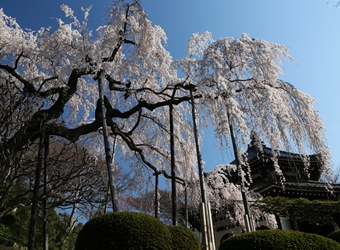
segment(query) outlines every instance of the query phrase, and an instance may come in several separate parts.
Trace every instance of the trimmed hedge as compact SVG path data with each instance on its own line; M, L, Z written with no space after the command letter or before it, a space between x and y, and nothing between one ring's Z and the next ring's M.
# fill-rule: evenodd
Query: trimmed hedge
M339 244L340 242L340 230L336 230L338 231L335 231L329 234L328 237L329 238L333 240L338 242Z
M201 246L200 241L198 237L194 232L189 229L185 227L179 226L168 226L168 228L171 234L172 238L172 249L175 250L200 250Z
M151 216L145 214L132 212L115 212L96 217L85 224L78 237L75 248L77 250L117 250L128 249L132 250L136 249L155 250L171 250L172 241L170 232L166 226L157 219Z
M246 233L233 236L222 242L218 250L245 250L243 249L252 250L288 250L286 249L295 250L340 250L340 244L335 241L317 234L313 234L305 233L297 231L283 230L265 230L263 231L258 231L250 233Z

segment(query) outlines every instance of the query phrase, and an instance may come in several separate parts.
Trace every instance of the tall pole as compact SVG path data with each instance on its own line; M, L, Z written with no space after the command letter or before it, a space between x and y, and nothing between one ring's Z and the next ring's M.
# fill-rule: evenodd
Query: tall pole
M206 198L205 187L204 182L202 162L202 159L199 146L198 136L198 132L196 123L195 104L193 95L193 91L194 85L190 85L190 93L192 108L192 114L194 133L196 147L197 157L198 163L199 177L201 192L201 198L202 202L201 207L201 221L202 233L204 248L207 250L211 250L215 248L214 237L214 233L212 230L213 227L212 222L210 210L210 206Z
M186 227L189 228L188 215L188 205L187 190L187 183L185 183L185 215Z
M43 246L43 250L48 250L49 248L48 243L48 218L47 201L48 197L47 196L47 162L49 151L49 136L47 135L45 135L44 142L45 147L44 154L44 182L43 191L44 195L43 206L43 237L44 241Z
M158 209L159 211L158 201L159 197L158 199L158 177L160 173L159 172L156 172L152 174L155 176L155 201L154 205L155 209L155 218L158 218Z
M196 121L195 106L192 87L191 89L190 87L190 92L192 108L192 115L193 123L194 133L196 148L197 157L199 174L200 185L201 193L201 199L204 204L206 201L206 196L204 183L203 174L202 159L199 146L198 133Z
M40 178L42 167L42 156L44 137L44 131L43 131L39 141L39 147L37 161L37 165L35 175L35 180L33 193L33 197L31 211L30 226L29 230L28 243L28 250L34 250L34 243L35 237L36 223L38 208L39 189L40 185Z
M241 182L241 189L242 199L244 207L245 212L245 216L244 216L246 228L248 232L251 232L255 231L252 220L252 217L250 213L249 205L248 200L246 194L244 181L242 179ZM229 127L232 143L235 160L238 171L242 171L241 163L240 162L240 156L238 150L234 133L232 123L230 119L230 115L231 114L227 113L228 119Z
M115 161L116 145L117 136L115 134L112 148L113 149L111 159L111 165L113 168ZM107 205L110 194L110 180L108 180L108 183L106 195L104 206L104 214L108 213L107 212Z
M174 138L174 134L173 115L173 107L172 102L169 106L169 110L170 128L170 144L171 164L171 172L172 192L172 218L173 226L176 226L177 224L177 202L176 183L175 163Z
M184 185L184 193L185 197L184 198L185 214L185 224L188 229L189 227L189 221L188 216L189 218L188 205L188 185L191 183L187 181L183 181L182 185ZM185 168L188 168L187 163L188 161L186 155L186 151L185 154L185 159L184 164Z
M109 145L107 129L106 122L106 117L104 109L105 108L103 94L103 79L102 72L98 72L98 84L99 94L101 109L102 127L103 131L104 146L105 148L106 162L109 180L111 199L113 210L113 212L118 212L119 210L118 206L118 202L115 183L112 168L112 157L110 151L110 145Z

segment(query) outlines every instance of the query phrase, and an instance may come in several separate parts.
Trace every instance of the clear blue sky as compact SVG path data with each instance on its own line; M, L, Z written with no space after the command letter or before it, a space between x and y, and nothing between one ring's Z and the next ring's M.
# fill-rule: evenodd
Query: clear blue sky
M320 0L316 1L300 0L283 0L279 1L257 0L149 0L142 0L142 4L154 25L160 25L166 32L168 36L168 49L175 59L185 56L187 42L192 33L210 31L215 39L226 37L239 38L242 33L248 33L251 37L263 39L272 42L287 45L291 50L291 54L298 61L284 64L286 76L282 78L313 97L319 102L315 106L319 111L327 129L328 144L331 149L334 165L340 165L340 142L339 138L340 130L340 7L335 8L336 0ZM59 9L62 3L67 4L80 14L80 7L94 6L90 13L91 26L94 28L104 23L105 8L111 0L11 0L1 0L0 5L6 14L15 17L22 27L37 29L43 26L56 26L57 22L50 17L63 17L63 12ZM210 132L205 134L203 145L203 159L206 163L205 172L213 169L216 165L231 162L232 152L219 152L215 147L215 140Z

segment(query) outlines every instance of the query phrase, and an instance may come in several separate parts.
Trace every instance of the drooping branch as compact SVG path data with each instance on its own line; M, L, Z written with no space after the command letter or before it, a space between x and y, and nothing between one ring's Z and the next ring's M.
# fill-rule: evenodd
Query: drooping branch
M120 136L127 145L129 149L136 153L140 158L142 162L156 173L158 173L162 174L167 178L172 179L171 175L170 175L164 170L160 170L147 160L143 152L143 150L137 147L131 138L128 134L121 131L116 123L112 121L110 121L108 125L109 126L111 127L111 130L114 135L116 135ZM175 178L185 184L185 180L179 177Z
M137 128L139 125L142 115L142 109L140 110L139 111L137 120L135 124L131 129L131 130L126 133L130 135L137 129Z
M124 37L127 31L127 28L128 24L126 20L123 25L123 29L119 31L119 37L118 41L111 54L110 57L103 58L103 62L110 62L114 61L115 57L120 49L124 43L136 45L137 44L133 41L129 40ZM127 6L125 14L125 19L128 20L130 9L134 4Z

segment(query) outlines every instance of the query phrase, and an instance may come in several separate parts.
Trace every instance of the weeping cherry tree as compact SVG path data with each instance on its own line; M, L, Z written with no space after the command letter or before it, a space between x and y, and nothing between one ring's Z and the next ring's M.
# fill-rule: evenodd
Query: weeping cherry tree
M6 15L4 10L0 8L0 85L16 96L15 101L9 104L8 120L16 120L21 122L10 127L8 123L1 123L0 153L8 155L18 154L43 135L39 127L43 122L46 135L55 135L71 141L89 140L89 149L99 154L104 151L99 131L102 127L102 107L98 92L98 72L102 74L102 93L105 110L105 121L108 128L108 135L117 138L117 153L119 160L138 178L145 181L156 172L170 178L170 149L169 106L173 107L175 164L174 171L176 178L185 180L189 187L197 187L197 162L192 125L189 87L193 87L198 122L201 127L207 125L210 119L220 144L229 148L230 127L235 131L236 149L242 154L242 145L246 143L251 131L255 131L261 139L269 143L274 152L280 149L293 150L306 156L310 153L320 154L324 169L329 170L330 153L325 143L325 129L318 113L313 107L314 99L279 78L282 73L281 60L293 60L285 46L251 38L244 33L240 39L225 38L214 41L210 33L194 34L188 43L187 57L174 62L165 47L167 40L165 31L150 21L138 0L126 1L114 1L107 18L107 23L93 31L88 27L90 8L84 8L82 21L76 17L72 9L65 5L60 6L68 19L56 19L56 28L41 28L36 31L23 29L13 18ZM245 182L247 171L240 167L240 174ZM273 158L277 173L281 173L274 154ZM25 110L25 117L19 118L20 110ZM239 165L248 166L241 157ZM177 75L178 70L186 76L182 78ZM199 197L199 191L189 191L197 195L191 197ZM1 164L5 174L7 164Z
M299 153L305 156L306 167L308 163L308 154L319 154L320 160L324 163L322 170L330 171L330 152L325 142L325 129L318 111L314 109L315 100L289 83L282 81L279 77L283 75L282 66L282 60L294 60L289 54L288 48L282 45L267 42L263 40L251 38L246 34L242 34L241 39L225 38L214 41L209 31L200 35L195 33L188 43L187 58L177 61L178 65L185 73L188 81L196 85L196 95L201 95L198 109L202 110L200 119L204 120L209 117L221 146L225 145L228 149L231 135L230 124L235 132L237 149L241 154L245 153L241 146L247 144L251 133L256 133L260 139L269 144L273 151L273 158L275 169L278 175L282 175L275 152L282 150ZM242 181L246 183L247 172L243 169L239 169ZM244 157L240 157L240 165L248 166Z

